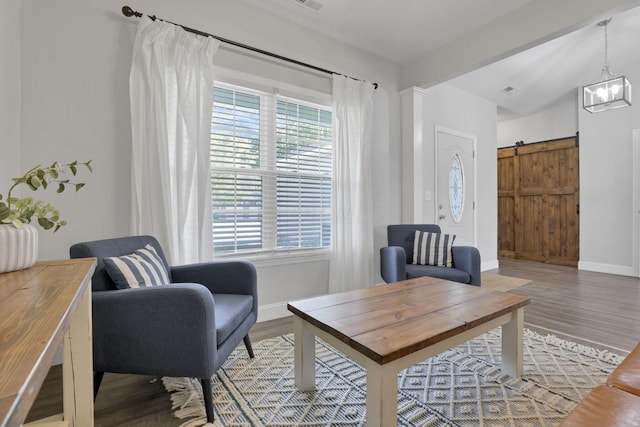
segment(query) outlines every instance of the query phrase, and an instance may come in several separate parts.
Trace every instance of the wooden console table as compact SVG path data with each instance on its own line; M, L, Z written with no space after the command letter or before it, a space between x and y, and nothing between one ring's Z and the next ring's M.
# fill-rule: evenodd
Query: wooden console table
M93 366L92 353L91 280L96 264L95 258L39 262L30 268L13 272L0 274L0 427L13 427L22 425L38 393L61 344L63 345L63 414L33 423L38 426L72 426L93 427L93 386L92 382Z

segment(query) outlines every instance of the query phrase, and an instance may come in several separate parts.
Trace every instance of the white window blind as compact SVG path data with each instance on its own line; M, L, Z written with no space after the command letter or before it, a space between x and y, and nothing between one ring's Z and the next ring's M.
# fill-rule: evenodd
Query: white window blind
M330 247L332 148L332 111L327 107L246 88L216 83L212 118L211 149L213 225L214 254L227 254L240 252L288 250Z

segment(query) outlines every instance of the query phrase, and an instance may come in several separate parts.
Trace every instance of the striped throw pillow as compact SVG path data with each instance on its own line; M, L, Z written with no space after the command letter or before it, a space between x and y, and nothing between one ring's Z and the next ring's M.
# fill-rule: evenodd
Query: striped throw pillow
M448 267L452 267L452 257L451 248L456 236L454 235L426 232L416 230L414 241L413 264L428 265Z
M106 271L113 281L118 289L137 288L162 285L170 283L169 275L164 263L153 246L148 244L143 248L137 250L131 254L118 257L107 257L103 258Z

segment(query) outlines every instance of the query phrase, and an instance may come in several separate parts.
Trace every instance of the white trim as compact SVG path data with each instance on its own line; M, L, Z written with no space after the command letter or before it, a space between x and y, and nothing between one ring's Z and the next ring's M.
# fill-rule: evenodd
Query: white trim
M281 318L291 316L294 314L287 309L288 300L280 302L269 304L259 306L258 311L258 317L257 322L262 322ZM311 295L302 299L318 297L325 294L319 295Z
M640 129L635 129L633 132L633 143L632 147L633 155L633 164L632 168L633 180L633 205L632 236L634 236L632 246L632 256L633 276L640 277Z
M477 137L474 135L450 129L439 125L434 125L434 139L435 143L434 154L434 199L435 203L433 203L434 215L434 221L437 225L440 223L438 219L438 203L439 199L438 190L439 185L438 176L438 148L439 144L438 133L444 133L466 139L471 140L472 144L473 179L473 200L472 204L473 218L473 246L477 247L478 243L477 230L477 208L477 157L475 154L477 151Z
M634 277L634 270L632 266L627 266L608 264L592 262L579 261L578 265L578 269L581 270L605 273L617 275L628 276Z
M422 97L427 93L423 90L414 86L413 111L413 121L410 125L413 129L413 139L411 143L412 158L411 183L412 194L410 195L413 205L412 213L413 217L412 223L422 223L424 216L424 203L421 198L415 196L422 195L425 190L425 184L423 168L425 146L424 133L424 100Z
M481 262L481 271L487 271L497 269L499 268L499 262L496 258L495 260L485 261L486 262Z
M277 303L259 306L258 311L258 317L257 322L262 322L276 319L286 317L293 314L287 309L287 302L281 302Z
M330 255L330 248L322 248L320 249L304 249L285 251L272 251L256 252L252 253L248 252L240 252L232 254L216 256L214 260L236 259L240 258L251 261L257 268L264 267L271 267L296 264L311 263L329 261Z
M332 94L280 81L264 77L219 66L214 67L215 82L238 86L269 93L279 93L279 95L300 99L305 101L330 107L332 102Z
M425 95L429 92L427 90L417 86L411 86L399 91L399 94L402 96L406 94L416 94Z

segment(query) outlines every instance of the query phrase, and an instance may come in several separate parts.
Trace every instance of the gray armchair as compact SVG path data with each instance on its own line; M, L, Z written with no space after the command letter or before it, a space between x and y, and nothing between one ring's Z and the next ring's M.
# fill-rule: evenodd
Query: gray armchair
M437 233L441 233L440 227L435 224L400 224L387 226L388 246L380 249L382 278L388 283L424 276L434 277L479 286L481 285L480 257L478 249L470 246L452 246L453 267L444 267L428 265L412 265L415 230Z
M92 281L94 382L94 399L97 394L104 372L163 376L199 378L201 382L208 422L213 422L214 418L211 378L239 343L244 340L249 356L254 357L248 333L257 320L258 306L256 271L250 262L240 260L220 261L170 267L157 240L150 236L133 236L74 244L70 249L71 258L97 257L97 266ZM171 285L124 289L117 288L105 269L103 258L128 255L148 244L153 245L169 271Z

